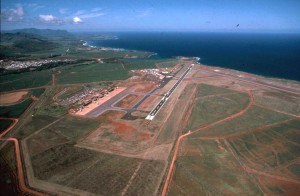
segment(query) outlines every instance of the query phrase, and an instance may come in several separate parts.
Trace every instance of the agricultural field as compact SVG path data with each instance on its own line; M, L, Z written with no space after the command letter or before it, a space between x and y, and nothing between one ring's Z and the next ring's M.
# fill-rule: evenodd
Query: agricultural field
M16 185L17 184L17 180L16 176L17 176L15 155L14 154L14 145L10 142L8 142L3 149L0 150L0 166L1 164L0 171L1 175L0 182L0 187L1 187L0 191L0 195L19 195L22 193ZM2 145L2 140L0 144Z
M284 93L268 91L264 92L257 92L255 95L255 100L256 104L262 106L271 108L275 110L282 111L287 113L296 115L300 115L300 109L299 100L298 98L291 95L288 95Z
M197 94L198 96L195 101L191 116L190 117L186 129L191 130L195 130L203 126L221 119L232 114L236 113L242 109L246 107L250 100L248 95L244 93L241 93L223 88L206 85L201 84L197 89ZM222 93L226 92L226 94Z
M280 174L283 176L287 176L291 178L300 179L300 174L297 170L297 166L300 162L297 160L300 155L300 139L299 141L300 135L299 131L300 127L300 120L289 120L289 121L270 126L248 134L244 134L239 137L233 137L228 139L229 142L244 163L249 165L253 168L266 171L271 171L274 173ZM294 162L294 164L286 164L291 162ZM292 168L296 170L290 169ZM284 171L287 170L288 172Z
M51 70L41 70L43 71L38 71L26 72L18 74L12 74L8 75L0 76L0 92L22 89L45 86L49 84L51 80Z
M299 191L300 167L300 139L299 135L300 121L296 116L299 104L299 99L286 93L275 93L271 91L253 91L253 100L245 93L240 93L228 89L200 83L197 88L194 104L187 126L194 128L182 139L174 166L174 172L167 191L167 195L217 195L221 194L236 195L293 195ZM221 117L216 117L216 113Z
M102 63L92 63L90 64L80 65L74 66L70 66L64 67L59 69L60 73L58 74L57 75L57 82L60 84L86 83L101 81L106 81L123 80L128 78L128 74L126 70L123 69L122 65L118 64L110 63L100 64Z
M13 121L11 120L6 120L0 119L0 135L2 131L3 131L10 126Z
M8 106L0 106L0 117L13 118L18 118L29 106L32 102L32 100L31 99L27 99L19 103L14 105Z
M122 194L129 195L137 189L140 194L153 194L155 191L157 177L160 173L163 165L158 161L151 161L108 154L92 151L80 148L74 147L72 143L69 143L51 148L41 153L32 156L32 164L34 169L34 173L37 178L69 187L78 189L101 195L116 194ZM137 177L137 178L131 181L130 180L135 172ZM137 180L142 177L142 181Z
M229 195L263 195L263 193L253 177L245 172L233 155L217 141L211 141L189 138L184 141L176 162L176 170L170 185L169 195L220 195L224 194Z
M250 131L260 127L283 121L290 119L294 118L293 117L280 113L256 106L252 106L245 114L236 118L231 119L225 122L200 131L200 132L193 134L193 137L205 136L214 137L220 137L229 135L234 134L245 131Z
M156 69L159 67L163 68L166 67L171 67L175 65L178 61L175 59L125 59L123 60L124 64L124 67L128 70L146 69Z

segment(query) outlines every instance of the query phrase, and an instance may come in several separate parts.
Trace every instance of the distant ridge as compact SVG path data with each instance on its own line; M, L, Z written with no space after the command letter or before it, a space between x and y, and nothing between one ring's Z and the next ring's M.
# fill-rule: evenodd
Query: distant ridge
M31 52L49 50L56 48L58 45L58 43L55 43L49 40L48 37L30 33L21 32L18 32L14 33L1 33L1 41L0 50L1 48L0 55L0 59L4 58L22 56L27 52Z
M45 29L27 28L23 29L19 29L7 31L4 32L7 33L21 33L34 34L46 37L68 37L73 36L73 34L65 30L61 30Z

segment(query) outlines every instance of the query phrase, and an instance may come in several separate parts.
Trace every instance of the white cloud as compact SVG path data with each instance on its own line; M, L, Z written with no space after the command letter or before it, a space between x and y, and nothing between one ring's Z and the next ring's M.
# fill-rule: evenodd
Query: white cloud
M73 14L74 17L78 17L82 19L92 18L102 16L106 14L100 10L103 10L100 8L95 8L89 11L84 10L80 10Z
M135 16L140 17L144 17L149 16L152 12L152 8L149 8L144 10L138 11L137 10L137 15Z
M97 12L102 10L102 8L94 8L90 11L95 12Z
M60 19L54 16L49 14L50 15L39 15L39 20L44 23L60 24L64 24L68 22L67 21Z
M52 15L39 15L39 19L42 21L47 22L51 22L57 19Z
M59 8L59 12L62 14L66 14L68 11L69 10L65 8L61 8L60 10Z
M81 18L77 17L74 17L73 20L74 23L77 24L82 22Z
M19 4L14 8L13 8L6 10L1 10L1 19L4 19L2 20L12 22L15 21L19 21L23 20L24 12L23 8L21 4Z
M44 5L40 5L35 3L31 3L27 5L30 9L35 10L36 10L46 7Z

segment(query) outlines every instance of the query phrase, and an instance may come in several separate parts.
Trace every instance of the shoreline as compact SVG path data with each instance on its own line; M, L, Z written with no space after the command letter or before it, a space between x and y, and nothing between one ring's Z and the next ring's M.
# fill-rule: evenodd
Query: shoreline
M193 56L173 56L173 58L182 58L180 57L187 58L195 58L196 62L194 62L205 66L206 66L219 69L224 69L232 71L241 73L241 75L245 75L249 74L266 79L276 80L277 81L295 84L300 84L300 80L296 80L273 76L260 74L248 72L231 68L218 66L219 65L206 64L202 64L201 61L201 57ZM127 49L123 49L119 50L119 48L101 47L99 47L88 44L88 41L84 41L83 45L87 47L95 48L98 49L102 49L105 51L110 50L115 51L130 51L149 52L147 51L133 50ZM155 52L150 52L148 53L153 53L148 56L145 58L150 58L153 56L159 56L159 54ZM164 57L160 57L158 58L164 59Z
M104 42L98 41L95 40L91 45L95 47L101 47L102 45L116 47L116 48L121 47L126 50L147 51L152 51L158 53L158 57L163 58L173 58L179 56L186 56L188 57L201 56L201 63L210 66L214 66L232 69L267 77L282 79L292 80L300 82L300 73L298 67L300 58L296 54L296 50L300 48L300 44L296 44L295 47L287 47L290 43L291 45L293 40L298 41L300 37L292 37L291 39L287 40L285 36L278 37L279 41L274 40L272 43L268 42L272 38L266 37L259 37L259 39L248 35L246 36L239 36L236 38L220 35L205 35L201 36L195 35L191 36L187 35L173 35L172 33L161 36L160 34L156 33L150 35L146 34L125 34L120 37L119 40L113 41L108 40ZM222 40L220 44L216 45L216 40ZM233 39L234 43L230 44L231 42ZM284 44L280 44L279 40Z

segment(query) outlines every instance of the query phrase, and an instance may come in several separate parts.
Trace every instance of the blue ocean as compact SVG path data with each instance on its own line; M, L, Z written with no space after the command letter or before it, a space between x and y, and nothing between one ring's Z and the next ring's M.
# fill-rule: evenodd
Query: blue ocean
M218 66L243 71L260 75L295 80L300 81L300 34L273 34L269 33L265 34L253 33L164 33L152 32L150 33L141 32L137 33L114 33L119 39L99 41L89 41L89 44L98 47L110 47L137 50L148 51L157 53L156 58L166 58L178 56L201 57L200 62L207 65Z

